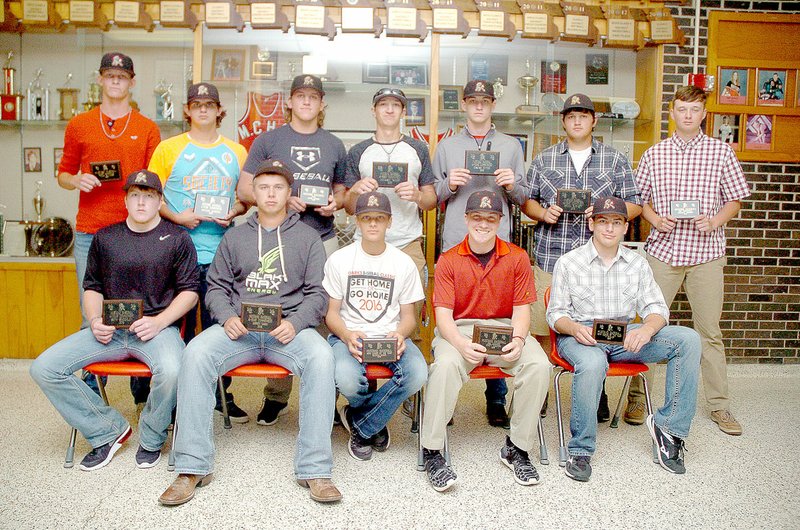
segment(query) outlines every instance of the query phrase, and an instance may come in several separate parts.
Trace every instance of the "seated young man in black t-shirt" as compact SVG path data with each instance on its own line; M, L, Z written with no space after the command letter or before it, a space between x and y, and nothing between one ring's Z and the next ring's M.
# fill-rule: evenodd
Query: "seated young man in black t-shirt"
M157 465L176 402L177 379L183 345L178 328L181 317L197 303L198 280L196 251L187 231L158 216L163 192L160 178L154 173L143 170L131 173L124 186L128 219L97 231L90 248L85 276L83 304L90 326L52 345L36 359L30 369L31 375L67 423L79 430L94 449L81 460L80 469L90 471L104 467L132 433L128 422L119 412L104 403L74 372L94 362L123 360L133 358L147 364L153 374L151 392L139 421L140 443L136 456L137 467L148 468ZM105 322L103 301L113 299L139 300L144 316L133 321L129 327L119 329Z

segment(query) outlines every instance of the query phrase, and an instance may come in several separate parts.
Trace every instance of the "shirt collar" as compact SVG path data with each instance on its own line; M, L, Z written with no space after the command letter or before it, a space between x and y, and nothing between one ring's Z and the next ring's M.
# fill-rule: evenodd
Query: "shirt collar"
M701 130L696 136L687 142L678 136L677 133L673 133L672 138L673 145L680 150L684 150L688 147L694 148L704 141L705 134Z
M558 143L556 148L558 153L562 155L567 153L569 149L569 146L566 138L559 143ZM591 149L592 154L596 153L600 147L600 143L592 136Z
M496 236L495 255L500 256L506 255L510 252L510 248L508 243ZM467 235L464 239L459 245L457 251L459 255L474 255L469 245L468 238L470 237Z
M597 259L599 264L603 264L602 260L599 255L596 248L593 243L593 238L590 238L588 242L585 244L586 250L586 255L589 265ZM631 254L628 253L629 249L625 248L620 242L616 255L612 261L612 267L617 261L621 260L626 262L630 262Z
M475 138L470 132L467 127L466 122L461 132L461 134L473 139ZM486 138L494 134L496 128L494 123L492 123L490 128L489 130L484 137Z

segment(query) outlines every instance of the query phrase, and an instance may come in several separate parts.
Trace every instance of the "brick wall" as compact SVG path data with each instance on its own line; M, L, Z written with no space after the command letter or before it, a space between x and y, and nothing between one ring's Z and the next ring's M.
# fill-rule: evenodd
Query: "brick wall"
M742 165L752 191L751 197L744 201L742 211L727 227L728 244L725 295L721 325L729 362L740 363L800 363L800 252L800 164L748 163ZM673 14L687 37L686 47L665 46L664 95L667 100L677 87L685 83L687 73L691 73L694 35L694 9L688 5L671 7ZM704 72L707 38L707 13L710 8L737 11L752 10L791 13L800 13L800 2L775 2L709 0L701 2L700 54L700 72ZM685 296L681 291L671 308L679 324L690 325L691 310ZM662 137L667 137L667 106L665 102L662 108Z

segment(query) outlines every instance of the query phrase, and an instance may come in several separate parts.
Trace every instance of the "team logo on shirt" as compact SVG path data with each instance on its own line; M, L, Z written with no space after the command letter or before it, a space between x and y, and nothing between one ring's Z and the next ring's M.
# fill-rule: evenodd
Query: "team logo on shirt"
M233 159L231 154L227 152L226 152L222 154L222 159L226 164L230 164L231 163Z
M259 258L260 265L257 270L250 272L245 280L245 288L248 293L261 294L276 294L280 290L280 286L286 279L283 274L280 267L276 266L276 262L280 257L280 247L277 246Z
M321 157L321 151L320 147L313 147L291 146L291 157L295 164L300 167L303 171L307 171L319 164Z
M348 276L346 295L346 304L367 322L372 323L378 322L386 313L393 294L395 279L373 274L354 274Z

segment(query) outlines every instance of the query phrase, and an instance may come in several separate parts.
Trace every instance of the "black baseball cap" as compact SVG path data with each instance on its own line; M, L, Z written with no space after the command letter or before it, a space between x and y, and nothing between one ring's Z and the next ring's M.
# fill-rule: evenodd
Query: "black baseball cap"
M134 186L156 190L159 194L163 194L163 189L161 181L158 175L151 171L144 169L132 173L128 176L122 190L127 191Z
M485 96L489 97L493 100L495 100L494 85L488 81L484 80L470 80L465 86L463 92L463 99L476 96Z
M127 72L131 77L135 76L133 61L129 56L118 52L109 52L103 55L99 69L99 73L102 74L105 70L116 69Z
M401 89L397 88L386 87L378 90L374 95L372 104L375 106L381 100L387 97L393 97L399 100L404 108L406 107L407 103L407 99L405 94Z
M504 216L501 199L497 193L492 191L483 190L474 192L468 197L466 205L465 212L467 214L474 212L490 212L497 213L501 216Z
M584 94L576 93L566 98L561 114L564 115L574 110L581 110L590 112L594 115L595 111L592 100Z
M287 181L290 186L294 183L294 178L293 173L286 164L279 160L275 159L266 159L259 165L254 173L253 179L263 175L276 175L283 176Z
M290 96L300 89L305 88L311 88L319 92L320 96L324 96L325 93L321 79L315 75L306 74L302 75L298 75L293 79L290 91Z
M628 220L627 208L624 200L617 197L603 197L596 200L593 205L592 216L590 217L594 218L600 215L619 215Z
M364 213L372 212L383 213L391 216L392 214L391 205L388 197L383 193L375 191L361 194L356 201L355 210L355 215L357 216Z
M202 82L193 84L189 87L187 95L187 103L190 103L195 100L202 99L207 99L212 101L219 105L220 103L219 93L217 87L210 83Z

